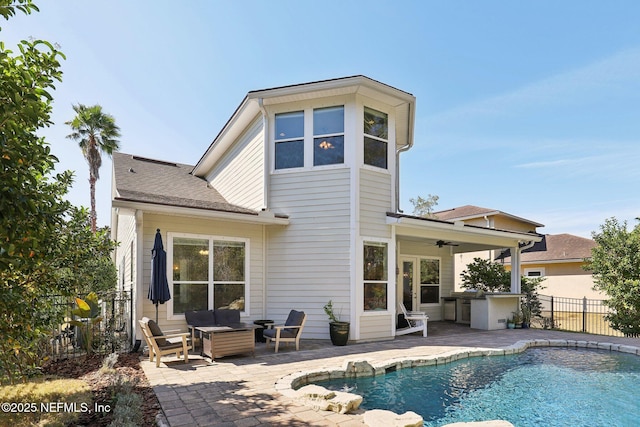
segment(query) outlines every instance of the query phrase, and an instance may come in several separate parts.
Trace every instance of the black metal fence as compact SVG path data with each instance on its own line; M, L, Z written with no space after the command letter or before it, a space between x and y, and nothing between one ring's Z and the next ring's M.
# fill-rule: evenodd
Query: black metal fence
M63 319L52 328L50 337L47 338L44 351L50 358L57 359L71 357L89 352L99 354L122 353L131 350L132 324L133 326L131 292L127 291L108 292L99 296L99 303L101 320L92 322L91 319L80 319L71 312L77 307L75 297L59 296L51 296L53 309L57 318ZM80 322L83 326L76 326L70 323L74 320Z
M539 299L542 304L542 318L538 318L533 325L547 329L554 329L612 336L625 336L621 332L614 330L606 319L609 309L602 300L582 298L570 298L539 295Z

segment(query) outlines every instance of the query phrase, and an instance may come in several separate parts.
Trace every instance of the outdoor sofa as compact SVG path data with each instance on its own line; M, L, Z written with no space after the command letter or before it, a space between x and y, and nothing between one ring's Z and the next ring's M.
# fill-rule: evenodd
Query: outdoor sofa
M234 327L240 325L240 311L233 309L217 309L213 310L208 310L186 311L185 316L187 327L191 334L191 340L195 347L195 339L201 340L201 333L195 329L201 327L224 326Z

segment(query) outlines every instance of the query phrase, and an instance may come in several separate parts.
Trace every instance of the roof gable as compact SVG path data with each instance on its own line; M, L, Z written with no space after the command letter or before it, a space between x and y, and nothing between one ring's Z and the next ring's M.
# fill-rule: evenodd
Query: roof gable
M193 168L193 174L199 176L206 176L214 166L216 162L245 130L260 114L266 114L266 110L270 105L291 102L334 96L358 93L378 100L395 108L398 118L396 122L396 145L411 147L413 143L413 130L415 111L415 97L411 94L362 75L352 76L250 91L245 97Z
M544 225L537 222L513 215L499 210L480 207L472 205L466 205L433 213L433 214L437 219L452 221L453 220L458 220L462 221L475 219L492 216L507 218L531 225L535 227L543 227Z

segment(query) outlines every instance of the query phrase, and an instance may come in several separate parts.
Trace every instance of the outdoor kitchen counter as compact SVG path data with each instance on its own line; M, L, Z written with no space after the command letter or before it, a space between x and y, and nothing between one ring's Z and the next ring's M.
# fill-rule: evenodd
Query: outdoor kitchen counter
M517 294L501 292L456 292L447 297L442 298L445 309L445 320L452 320L450 310L447 310L447 303L455 302L455 319L457 323L469 323L471 328L487 330L506 329L506 322L518 308L521 294Z

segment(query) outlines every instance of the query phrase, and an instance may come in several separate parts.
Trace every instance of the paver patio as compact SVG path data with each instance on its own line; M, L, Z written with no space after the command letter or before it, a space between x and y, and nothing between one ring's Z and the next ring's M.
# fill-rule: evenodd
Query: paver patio
M362 414L347 415L315 410L295 402L275 390L277 380L291 373L329 368L339 369L349 360L366 360L373 364L398 357L434 355L461 348L505 348L519 341L541 339L587 341L628 345L640 347L640 339L615 337L533 329L482 331L445 322L431 322L429 326L429 335L426 339L419 335L407 335L388 341L348 345L344 347L333 347L329 341L301 339L301 350L296 352L294 346L284 346L277 355L273 353L273 345L267 350L264 344L256 343L256 356L238 356L216 359L213 363L198 356L190 357L190 363L186 365L177 359L165 358L159 369L146 358L141 364L158 398L167 421L171 427L188 426L230 426L239 427L262 426L363 426Z

